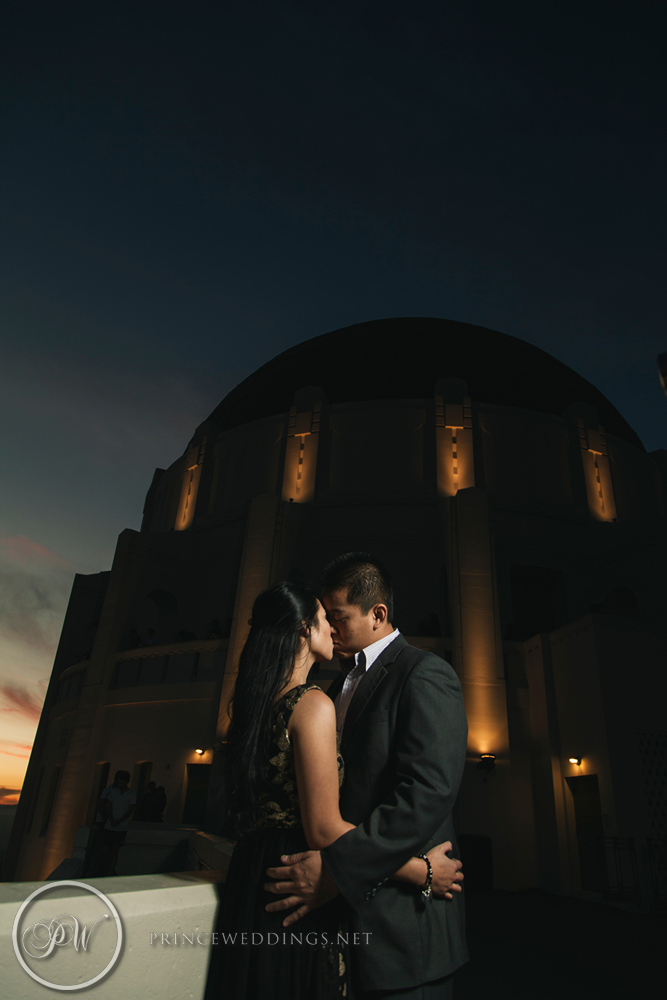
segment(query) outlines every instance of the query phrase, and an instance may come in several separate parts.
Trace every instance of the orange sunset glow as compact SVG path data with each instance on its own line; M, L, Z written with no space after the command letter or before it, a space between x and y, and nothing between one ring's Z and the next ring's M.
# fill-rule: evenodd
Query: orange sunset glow
M44 700L72 577L72 563L37 540L18 534L0 538L0 604L2 610L0 626L0 805L13 805L18 802Z
M18 709L14 710L8 706L11 702L8 692L9 685L5 684L0 687L3 704L0 714L2 725L3 736L0 740L0 805L13 805L18 802L32 748L41 706L37 707L33 718L28 718ZM16 697L16 689L9 692Z

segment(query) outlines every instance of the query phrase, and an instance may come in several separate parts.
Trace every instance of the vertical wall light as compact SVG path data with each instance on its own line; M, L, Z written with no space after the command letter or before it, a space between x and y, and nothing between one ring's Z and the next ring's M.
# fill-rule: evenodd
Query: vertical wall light
M580 416L577 420L589 510L598 521L613 521L617 518L606 438L602 427L596 429L588 426Z
M282 500L300 503L309 502L314 498L318 447L321 416L324 393L319 387L307 387L296 392L295 403L291 410L288 423L286 451L283 477Z
M459 379L450 378L439 380L436 385L435 394L436 451L438 486L439 496L455 496L458 491L474 485L473 448L471 405L466 383Z
M189 447L184 458L185 468L182 481L181 491L174 529L178 531L188 529L193 523L199 486L206 448L207 437L205 432L200 439Z

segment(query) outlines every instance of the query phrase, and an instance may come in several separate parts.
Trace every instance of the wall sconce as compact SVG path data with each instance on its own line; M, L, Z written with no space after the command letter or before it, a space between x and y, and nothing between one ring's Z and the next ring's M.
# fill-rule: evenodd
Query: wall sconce
M198 755L201 756L205 753L205 750L201 748L196 748L194 752Z
M580 757L569 757L569 762L576 765L580 766L582 762L582 758Z
M483 771L484 775L484 782L486 782L489 774L493 773L495 766L495 762L496 758L494 754L486 753L480 755L480 759L476 766L479 769Z

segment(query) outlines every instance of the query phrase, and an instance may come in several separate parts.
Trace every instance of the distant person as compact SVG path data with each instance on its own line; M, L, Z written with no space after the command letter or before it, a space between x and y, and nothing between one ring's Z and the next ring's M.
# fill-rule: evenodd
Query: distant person
M156 807L157 795L156 783L153 780L148 783L147 789L137 807L134 818L138 821L154 821Z
M132 628L129 632L128 639L128 648L131 649L142 647L144 644L139 633L136 628Z
M210 626L206 638L216 640L222 638L222 630L220 622L217 618L211 621Z
M82 872L83 877L96 877L102 875L102 849L103 831L107 816L106 800L114 785L110 783L102 792L99 799L94 820L89 826L89 832Z
M164 786L158 786L156 793L154 809L152 817L152 821L157 822L163 822L163 816L165 808L166 808L167 800L166 794Z
M134 811L136 802L136 793L129 787L130 775L128 771L118 770L115 775L113 784L105 796L105 792L100 800L100 811L105 812L106 818L101 839L101 875L113 875L117 874L115 870L119 852L126 839L128 827L128 822Z
M174 641L179 642L183 642L194 641L197 637L195 633L191 631L184 629L180 629L174 637Z

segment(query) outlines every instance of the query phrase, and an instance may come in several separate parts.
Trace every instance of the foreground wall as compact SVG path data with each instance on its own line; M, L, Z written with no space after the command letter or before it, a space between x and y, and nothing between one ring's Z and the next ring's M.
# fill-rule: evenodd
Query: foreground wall
M118 912L123 926L124 943L119 958L107 977L84 990L84 995L100 1000L141 997L146 1000L200 1000L204 997L210 952L211 933L215 925L218 897L214 874L183 873L176 875L154 875L87 880L111 900ZM13 1000L37 1000L56 995L55 991L33 980L16 959L12 941L14 919L21 904L45 883L23 882L0 885L0 949L3 956L3 994ZM91 934L89 950L58 946L55 954L32 965L40 976L68 985L84 982L98 967L100 950L106 947L110 958L113 952L107 940L112 928L104 926L102 930L108 937L98 937L99 928ZM26 919L50 921L59 913L71 914L89 927L106 908L103 902L90 894L66 886L54 890L36 900ZM183 943L182 933L194 938L195 944Z

